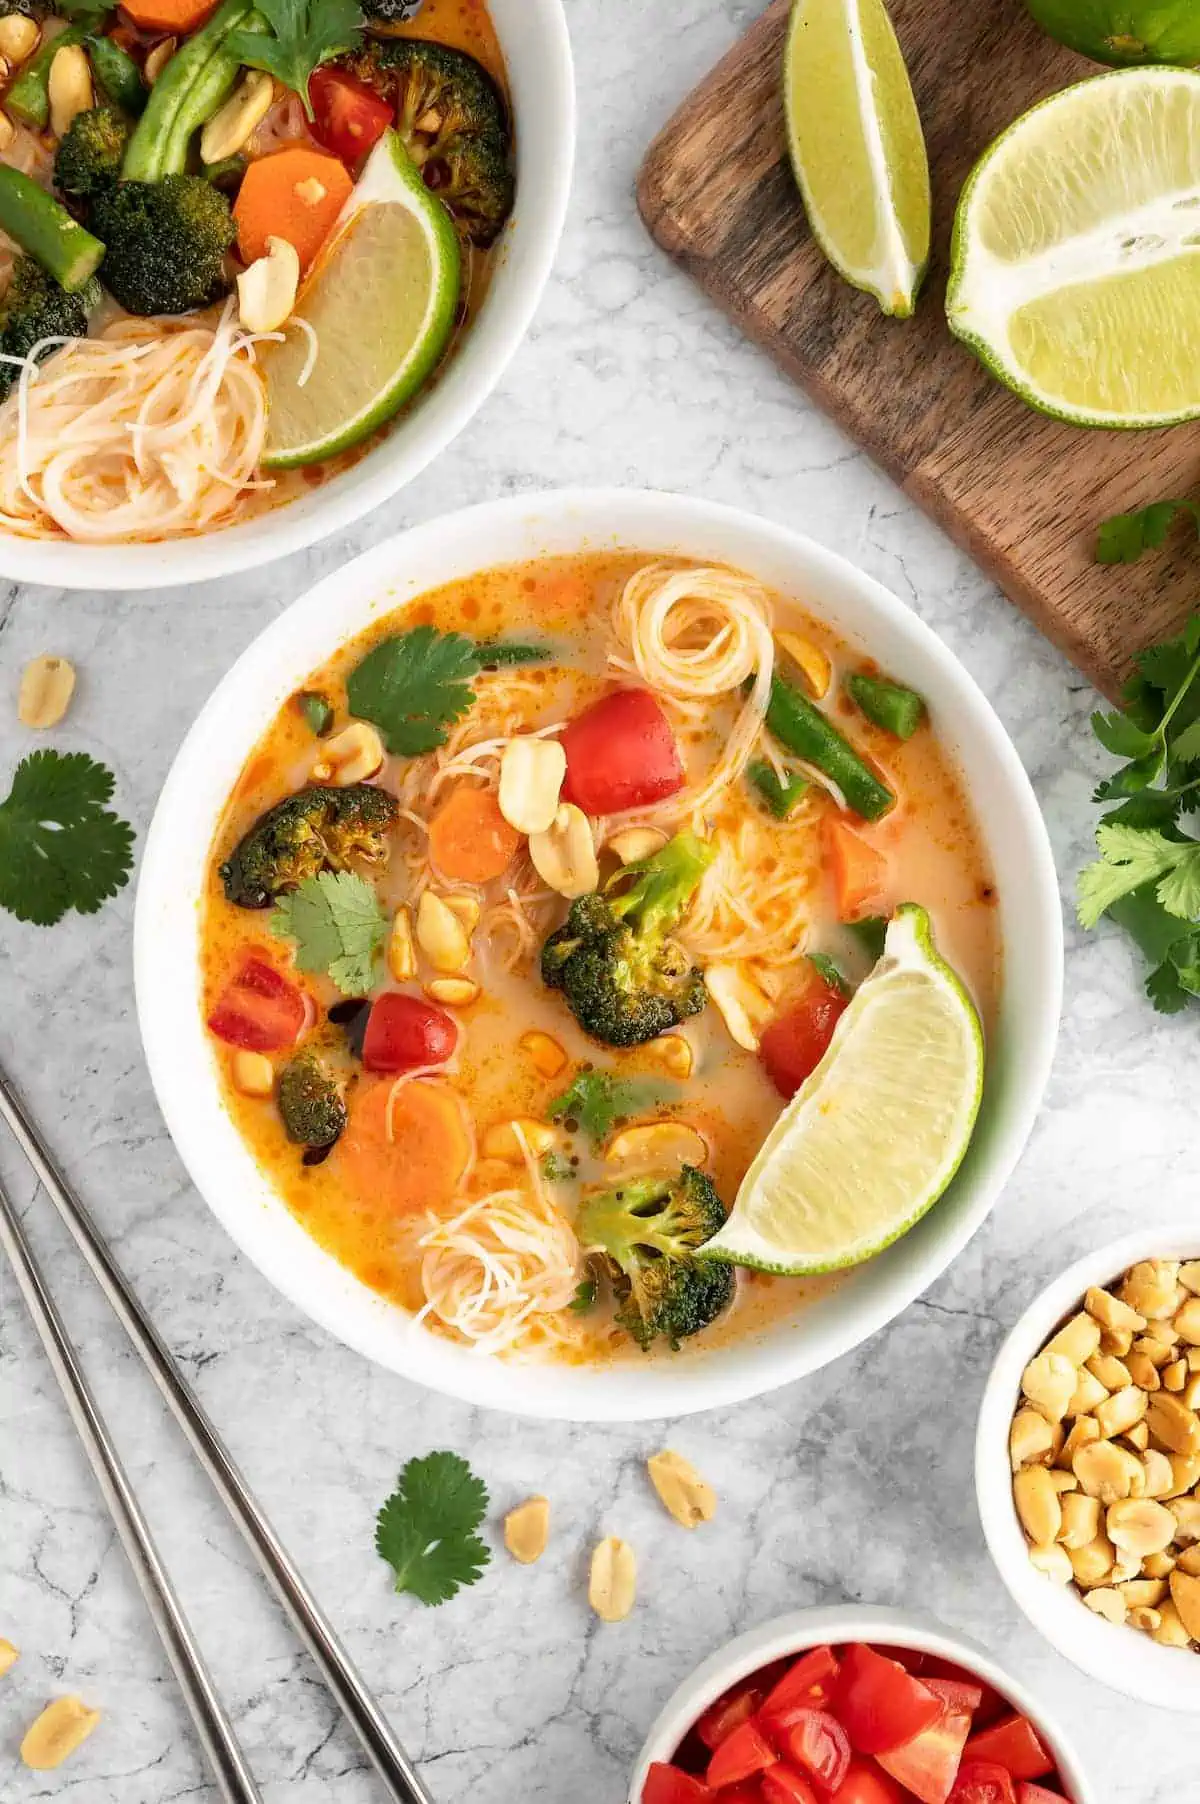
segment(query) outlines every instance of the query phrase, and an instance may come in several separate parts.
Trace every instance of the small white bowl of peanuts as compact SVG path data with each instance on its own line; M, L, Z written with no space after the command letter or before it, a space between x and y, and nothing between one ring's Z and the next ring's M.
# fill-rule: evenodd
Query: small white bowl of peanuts
M1013 1328L992 1369L982 1402L976 1448L976 1481L981 1518L991 1554L1011 1595L1042 1634L1082 1671L1128 1696L1164 1708L1200 1714L1200 1230L1182 1225L1139 1232L1084 1257L1041 1293Z

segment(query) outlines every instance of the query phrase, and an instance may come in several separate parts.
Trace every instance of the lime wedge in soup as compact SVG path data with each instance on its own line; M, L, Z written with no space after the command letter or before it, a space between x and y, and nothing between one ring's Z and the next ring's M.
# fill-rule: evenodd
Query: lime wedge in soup
M746 1174L725 1227L704 1246L702 1255L784 1274L817 1273L854 1265L876 1254L906 1232L941 1196L965 1154L980 1106L984 1065L983 1033L977 1013L960 980L936 953L926 911L905 903L889 923L883 955L844 1013L823 1058L781 1115Z
M813 234L834 267L850 283L873 294L886 313L904 318L912 313L929 255L931 220L930 179L922 129L903 57L883 0L794 0L785 50L783 84L789 153Z
M316 334L316 359L306 383L299 382L313 348L309 334L289 324L283 343L262 346L261 366L268 390L269 411L263 463L271 468L315 463L355 444L387 420L422 387L444 354L453 330L461 284L461 250L446 207L429 191L397 135L389 130L376 145L336 227L334 236L303 288L294 311Z
M1152 428L1200 415L1200 73L1174 68L1140 68L1096 77L1052 96L1019 119L985 152L962 192L955 224L946 308L950 325L998 378L1038 409L1080 425Z

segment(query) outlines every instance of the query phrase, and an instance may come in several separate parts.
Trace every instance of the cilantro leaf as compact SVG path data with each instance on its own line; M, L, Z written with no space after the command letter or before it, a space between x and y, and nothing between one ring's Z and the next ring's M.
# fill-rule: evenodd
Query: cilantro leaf
M408 1461L399 1477L397 1487L378 1512L375 1548L394 1571L396 1592L408 1592L430 1607L450 1600L460 1588L475 1583L492 1556L476 1532L488 1508L488 1490L459 1455L442 1451Z
M1194 862L1200 853L1200 842L1169 840L1160 832L1113 822L1105 822L1097 829L1096 842L1102 857L1081 872L1078 885L1078 918L1085 928L1093 927L1104 913L1122 896L1156 879L1165 878L1182 863ZM1170 912L1174 912L1163 895L1160 884L1158 898Z
M1128 759L1139 759L1154 750L1157 744L1157 733L1144 730L1127 716L1119 711L1107 712L1096 711L1091 716L1092 730L1103 746L1115 756Z
M1099 528L1095 552L1096 562L1109 565L1137 561L1147 549L1160 548L1165 542L1169 531L1177 516L1186 513L1200 532L1200 505L1189 499L1184 498L1159 501L1127 514L1117 515L1103 522Z
M273 934L297 941L296 964L301 971L326 973L346 996L361 996L373 986L376 961L387 930L387 918L370 883L355 873L326 871L302 881L295 891L280 896L269 925Z
M41 750L23 759L15 771L9 796L0 804L0 906L24 921L42 925L55 925L70 908L82 914L92 913L127 883L132 864L133 829L103 806L110 800L115 782L109 770L85 754Z
M431 625L422 625L383 640L369 652L347 679L348 709L355 717L369 721L379 729L390 752L412 757L435 749L446 742L446 727L465 715L475 699L469 681L480 669L480 653L472 640L461 634L443 634Z
M570 1311L577 1314L587 1313L595 1304L598 1290L597 1282L593 1277L580 1282L571 1301L567 1306Z
M269 34L254 33L244 29L230 33L228 48L239 62L272 75L299 96L310 121L314 116L308 90L310 77L319 65L359 45L364 21L357 0L258 0L257 9L271 27Z
M1186 1008L1189 1000L1189 992L1181 983L1178 969L1171 958L1167 958L1149 972L1145 980L1146 994L1156 1010L1164 1014L1175 1014Z
M815 952L807 955L810 962L824 981L835 989L843 996L850 995L850 985L834 959L826 954Z
M608 1072L592 1069L579 1071L568 1088L548 1105L547 1113L552 1120L573 1119L594 1144L606 1138L617 1120L635 1113L664 1098L664 1086L645 1080L619 1078Z

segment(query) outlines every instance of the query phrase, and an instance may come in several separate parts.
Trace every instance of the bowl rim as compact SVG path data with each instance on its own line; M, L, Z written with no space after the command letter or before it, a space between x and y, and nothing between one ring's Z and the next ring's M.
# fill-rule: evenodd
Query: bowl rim
M372 549L314 585L253 640L215 690L185 738L163 788L144 846L135 913L134 964L138 1018L152 1083L178 1151L210 1207L250 1259L298 1308L346 1344L394 1371L473 1404L554 1419L626 1421L678 1416L754 1397L823 1367L889 1322L945 1270L987 1215L1023 1149L1041 1101L1055 1045L1062 985L1062 923L1052 854L1032 788L1008 736L974 680L928 625L874 579L800 533L747 512L690 497L616 488L512 496L436 518ZM1020 1048L994 1079L995 1132L977 1134L960 1208L933 1210L911 1233L849 1280L854 1292L806 1305L803 1336L746 1337L707 1356L688 1351L635 1369L506 1365L481 1359L422 1330L403 1334L394 1310L318 1248L269 1188L222 1108L193 985L185 1019L169 1000L180 984L178 952L194 945L204 858L237 772L287 694L346 639L437 582L537 553L546 533L557 551L614 548L705 556L750 568L787 570L779 585L813 597L848 639L869 637L900 678L917 682L970 726L970 753L987 773L1019 848L1023 883L998 887L1023 919L1022 957L1003 994L1024 988L1026 1008L1008 1004L1004 1031ZM229 768L228 787L213 806L214 759ZM178 868L195 866L200 841L200 872L181 881ZM396 597L404 569L410 573L405 597ZM422 574L432 557L439 574Z
M637 1759L629 1791L630 1804L638 1804L649 1764L669 1759L698 1718L725 1690L769 1663L826 1643L873 1642L937 1655L974 1672L1030 1719L1054 1754L1063 1780L1073 1788L1070 1804L1098 1804L1098 1798L1071 1743L1055 1716L1016 1678L971 1637L945 1625L932 1616L899 1608L843 1604L800 1609L777 1616L739 1635L712 1654L677 1686L653 1723Z
M519 201L501 243L499 261L484 308L436 381L405 418L357 463L291 502L225 529L150 543L99 544L31 539L0 532L0 576L68 591L138 590L167 588L245 573L342 532L398 494L458 437L500 382L526 336L549 279L566 220L576 152L577 116L573 55L563 0L488 0L521 118L515 137ZM526 86L537 99L519 97Z
M1157 1645L1141 1632L1111 1623L1087 1610L1073 1587L1060 1588L1033 1568L1012 1497L1012 1477L1007 1449L1009 1427L1019 1399L1021 1372L1061 1323L1077 1311L1089 1286L1109 1284L1140 1258L1200 1258L1200 1227L1179 1222L1135 1231L1078 1259L1036 1295L1014 1324L994 1360L981 1400L976 1437L975 1474L978 1508L990 1555L1011 1597L1034 1626L1057 1651L1088 1676L1137 1701L1184 1713L1200 1714L1200 1655Z

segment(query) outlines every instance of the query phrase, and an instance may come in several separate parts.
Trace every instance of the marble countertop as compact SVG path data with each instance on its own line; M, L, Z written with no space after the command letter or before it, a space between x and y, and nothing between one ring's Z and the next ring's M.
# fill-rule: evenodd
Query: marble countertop
M16 1074L164 1335L439 1799L484 1804L622 1804L630 1765L653 1715L693 1664L733 1634L787 1607L850 1600L920 1608L975 1636L1051 1702L1082 1750L1103 1804L1172 1804L1197 1795L1194 1729L1088 1682L1041 1641L1009 1601L987 1557L972 1497L975 1407L994 1351L1020 1306L1069 1259L1137 1224L1192 1215L1200 1040L1193 1016L1164 1022L1147 1008L1123 941L1068 929L1066 1014L1045 1108L1021 1166L986 1227L929 1295L853 1355L761 1402L672 1424L585 1428L521 1422L434 1397L362 1362L294 1312L236 1252L188 1183L156 1109L140 1050L130 987L131 888L99 914L44 931L0 917L0 1060ZM1049 821L1065 894L1086 852L1097 758L1086 724L1095 695L975 569L668 264L643 234L631 198L637 159L652 133L758 10L744 0L567 0L581 83L581 141L574 197L556 272L527 343L474 425L410 490L345 537L241 579L156 595L67 594L0 583L0 772L29 748L15 721L15 684L26 659L49 649L77 663L81 686L61 743L88 749L115 768L121 810L142 832L185 727L237 652L311 581L402 526L481 498L562 483L654 484L741 505L810 532L887 583L941 633L985 688L1015 739ZM0 1628L24 1653L0 1689L0 1796L9 1804L68 1798L83 1804L217 1804L177 1693L7 1270L0 1270ZM89 1279L2 1133L0 1174L18 1199L270 1804L365 1804L381 1795ZM544 1561L526 1571L499 1557L475 1591L435 1613L393 1596L371 1543L374 1514L407 1456L436 1447L460 1448L489 1481L497 1515L534 1490L552 1496L556 1531ZM56 1776L28 1773L14 1754L23 1727L52 1693L78 1690L105 1718L85 1750ZM719 1519L691 1538L669 1525L643 1479L642 1458L666 1443L690 1455L721 1495ZM599 1626L584 1602L586 1549L607 1532L623 1534L642 1552L641 1600L623 1627Z

